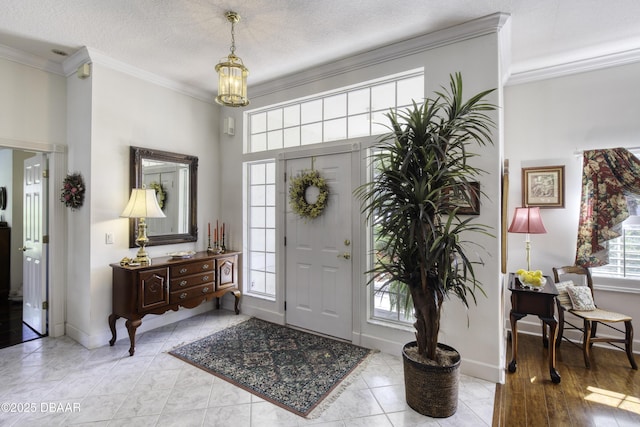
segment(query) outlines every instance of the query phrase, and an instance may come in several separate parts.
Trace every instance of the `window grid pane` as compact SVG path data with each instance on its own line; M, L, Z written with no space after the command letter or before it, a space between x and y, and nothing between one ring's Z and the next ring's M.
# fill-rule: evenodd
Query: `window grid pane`
M387 121L384 115L390 110L410 106L412 101L420 102L424 97L424 72L415 72L405 76L392 78L382 83L364 83L358 87L347 90L342 89L315 99L309 99L294 101L289 105L279 108L268 107L248 113L249 121L249 152L254 153L371 135L377 135L388 132L388 128L383 124Z
M250 163L248 169L248 193L246 199L248 204L245 208L248 214L248 220L246 232L248 237L248 249L246 259L248 266L248 293L275 298L275 252L276 248L275 239L275 160L267 160L262 162Z
M413 313L411 301L406 300L410 297L407 286L397 282L388 283L382 278L378 278L374 282L370 292L371 310L371 317L378 320L391 321L396 323L409 324L413 323ZM380 244L378 229L375 218L373 218L373 225L370 229L371 237L374 246L370 256L371 265L376 263L380 260L381 255L378 249ZM375 161L372 168L371 173L370 180L372 180L378 166L378 161Z

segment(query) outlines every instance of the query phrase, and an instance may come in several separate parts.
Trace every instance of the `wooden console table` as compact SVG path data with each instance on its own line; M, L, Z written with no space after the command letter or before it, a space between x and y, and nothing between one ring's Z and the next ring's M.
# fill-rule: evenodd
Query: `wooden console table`
M205 252L198 252L190 258L182 259L174 259L170 257L153 258L152 264L143 266L122 266L118 263L110 264L113 270L112 311L108 321L112 334L109 344L113 346L116 340L116 321L121 317L125 318L130 341L129 355L133 356L135 349L135 336L137 328L141 325L143 317L148 314L162 314L169 310L177 311L179 307L194 308L204 302L216 297L216 308L220 309L220 298L231 291L235 297L235 313L239 314L238 304L241 296L237 277L239 252L228 252L216 255Z
M512 359L508 367L509 372L514 373L517 367L517 321L529 314L536 315L543 321L543 345L548 348L549 354L549 367L551 379L553 383L560 383L561 378L556 369L556 344L558 324L555 315L555 297L559 294L551 277L545 276L546 283L542 290L537 291L524 288L514 273L510 273L508 289L511 291L511 302L512 308L510 312L511 333L512 345ZM549 332L550 344L547 340L546 329L545 324L549 326Z

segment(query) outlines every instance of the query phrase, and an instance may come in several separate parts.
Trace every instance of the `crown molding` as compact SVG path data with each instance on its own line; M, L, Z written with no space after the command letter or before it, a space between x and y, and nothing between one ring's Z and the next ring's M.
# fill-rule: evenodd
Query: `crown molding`
M84 46L63 61L62 66L63 72L66 77L68 77L74 74L79 66L83 64L91 61L91 59L88 48Z
M490 15L461 24L401 41L392 43L351 55L347 57L274 79L270 81L251 87L252 97L259 97L275 93L285 88L300 86L339 75L355 71L377 64L390 61L481 36L498 32L510 19L510 15L505 13L495 13Z
M80 55L76 58L75 53L70 59L69 72L72 74L77 68L80 65L88 60L95 64L101 65L116 71L124 73L142 80L174 91L200 100L214 105L214 98L211 93L196 89L192 86L181 83L138 68L124 62L115 59L93 48L85 47L79 51Z
M511 75L506 84L508 86L528 83L548 79L561 77L579 73L593 71L611 67L620 66L633 63L640 62L640 48L618 52L608 53L593 57L580 59L568 62L551 64L542 66L526 68L526 65L521 67L522 71L515 71L512 69Z
M32 67L38 69L59 75L63 75L62 65L53 61L42 58L16 49L0 44L0 58L4 58L11 61Z

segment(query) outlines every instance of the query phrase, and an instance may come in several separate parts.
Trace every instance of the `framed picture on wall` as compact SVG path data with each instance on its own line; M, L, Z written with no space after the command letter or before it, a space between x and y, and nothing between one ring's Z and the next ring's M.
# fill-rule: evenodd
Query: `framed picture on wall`
M468 185L461 184L458 188L454 190L450 196L450 200L453 205L458 207L457 213L463 215L480 215L480 182L469 182ZM466 194L462 193L466 191Z
M564 165L560 166L550 166L522 168L522 207L528 207L553 208L564 208Z

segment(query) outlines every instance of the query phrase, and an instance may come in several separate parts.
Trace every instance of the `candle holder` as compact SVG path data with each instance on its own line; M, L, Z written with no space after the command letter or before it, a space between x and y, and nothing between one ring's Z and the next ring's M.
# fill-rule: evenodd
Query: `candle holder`
M211 238L212 237L208 236L208 241L207 252L209 253L213 253L214 251L214 250L211 245Z
M222 238L222 243L220 248L221 252L219 253L223 253L226 252L225 242L225 238L223 233Z

